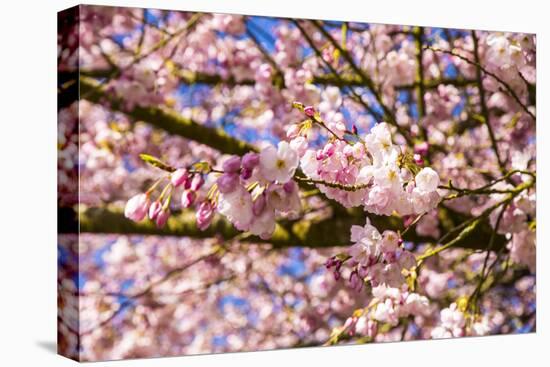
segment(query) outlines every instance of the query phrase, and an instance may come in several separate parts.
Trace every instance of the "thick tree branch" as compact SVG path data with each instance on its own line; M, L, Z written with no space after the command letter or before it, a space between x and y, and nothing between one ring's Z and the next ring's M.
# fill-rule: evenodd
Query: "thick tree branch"
M196 72L184 69L180 69L174 71L178 77L180 83L187 85L197 84L218 85L218 84L231 86L240 85L255 85L255 79L237 79L230 75L225 77L218 74L200 72ZM364 87L364 83L360 77L351 73L347 73L335 75L331 73L316 75L311 79L312 84L342 87ZM442 78L424 81L424 88L427 90L437 89L440 85L452 85L458 87L476 86L476 80L468 79L461 77L455 78ZM106 78L112 76L113 69L80 69L80 75L94 78ZM412 90L417 87L417 83L399 85L393 86L397 90Z
M426 94L424 78L424 67L423 62L424 58L423 49L423 39L424 29L421 27L414 27L413 33L416 47L416 57L417 65L415 79L415 88L417 104L417 109L420 131L423 139L427 141L427 132L425 127L422 123L426 113L426 109L425 94Z
M201 125L190 119L185 118L174 112L158 107L146 107L136 106L130 109L126 109L122 100L112 95L98 82L90 78L81 76L80 79L80 97L94 103L101 103L106 105L113 110L124 113L135 120L141 120L149 123L170 133L191 139L214 148L223 153L242 155L250 151L256 151L257 148L247 143L232 137L222 130Z
M362 210L352 209L342 213L334 213L330 218L314 219L303 219L296 221L283 221L279 222L271 239L263 240L254 236L248 236L236 230L231 223L217 214L208 230L201 231L196 227L195 212L188 210L171 216L164 228L158 229L153 222L146 220L136 223L124 217L122 209L114 206L108 206L104 208L82 208L78 214L72 208L61 208L59 221L64 223L59 232L64 233L63 228L69 228L72 222L79 221L80 233L101 233L132 234L170 236L185 236L199 239L217 237L224 240L238 240L242 242L257 243L269 243L275 248L299 247L322 248L341 246L349 246L349 232L352 225L365 225L365 214ZM475 249L485 249L492 233L491 227L486 220L481 220L478 226L468 236L456 241L455 247ZM380 216L369 214L370 222L381 231L388 229L403 231L404 227L400 218L392 216ZM468 218L447 209L441 208L440 213L443 231L448 230L447 226L454 226ZM408 230L403 239L417 244L434 241L434 239L417 235L414 230ZM498 251L505 244L505 238L499 235L494 238L493 250Z

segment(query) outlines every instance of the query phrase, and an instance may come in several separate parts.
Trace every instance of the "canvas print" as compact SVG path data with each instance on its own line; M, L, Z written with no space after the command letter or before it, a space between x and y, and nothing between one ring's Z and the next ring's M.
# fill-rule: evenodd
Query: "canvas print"
M480 336L536 332L536 38L533 34L320 20L81 5L58 13L58 353L80 361L93 361Z

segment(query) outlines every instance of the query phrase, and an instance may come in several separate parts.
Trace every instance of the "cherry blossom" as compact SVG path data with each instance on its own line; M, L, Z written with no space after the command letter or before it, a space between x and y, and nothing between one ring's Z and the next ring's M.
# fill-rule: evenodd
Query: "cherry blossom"
M536 36L529 34L247 16L80 5L78 14L66 13L59 38L58 184L61 231L59 235L59 345L64 354L85 361L327 345L533 332L536 328ZM69 86L79 86L80 100L74 101ZM77 217L80 236L72 230Z

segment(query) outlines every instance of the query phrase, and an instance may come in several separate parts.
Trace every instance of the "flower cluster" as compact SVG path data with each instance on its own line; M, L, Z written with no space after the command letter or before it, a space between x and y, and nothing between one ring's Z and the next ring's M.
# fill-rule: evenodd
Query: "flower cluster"
M392 326L397 326L400 319L406 318L412 316L425 316L429 313L430 305L427 298L416 293L384 285L380 285L372 289L373 297L368 307L356 311L352 316L347 319L342 328L341 332L346 332L350 335L357 335L371 339L375 338L379 329L379 324L386 324Z
M429 300L425 297L413 292L404 291L399 288L389 287L385 285L376 286L372 291L376 305L373 310L372 316L376 321L387 323L394 326L398 323L399 319L405 317L412 315L422 315L429 311Z
M170 206L173 194L175 188L181 187L185 190L182 196L182 207L187 207L192 205L197 195L196 192L204 185L204 179L200 173L194 172L190 173L186 168L181 168L176 170L169 175L158 180L152 185L146 193L141 193L134 196L126 203L124 214L127 218L137 222L141 221L146 217L155 222L156 226L160 228L164 227L167 222L170 215ZM165 179L169 181L164 187L160 194L155 200L150 200L156 189Z
M513 199L513 201L504 209L497 231L501 234L511 237L511 241L508 243L507 247L510 252L510 259L516 263L528 266L531 272L536 272L536 235L535 231L536 219L536 200L535 193L529 193L525 191ZM496 226L500 214L500 210L495 210L490 217L492 226ZM509 190L513 188L510 184L502 183L493 186L501 190ZM493 194L491 202L497 202L504 199L504 194ZM527 180L531 180L530 176L521 178Z
M326 196L339 202L346 207L363 206L368 212L383 215L390 215L394 213L401 215L421 214L432 209L439 203L440 197L437 191L439 183L439 176L434 170L428 167L421 168L414 176L413 174L417 169L415 162L406 162L406 156L399 147L393 144L391 131L389 125L385 123L379 123L372 128L362 141L351 143L343 139L330 140L321 149L306 149L301 159L301 166L305 174L312 179L330 183L338 183L349 189L319 184L319 188Z
M205 183L201 173L221 174L210 189L205 200L199 200L197 207L197 225L202 231L208 227L216 210L227 218L239 231L248 231L263 238L269 238L275 229L275 219L277 215L296 215L301 207L297 184L293 178L299 163L308 180L312 180L327 197L338 201L347 207L362 206L370 213L389 215L396 213L400 215L421 214L433 209L441 199L438 193L439 175L428 166L419 170L416 164L406 160L399 147L393 144L390 128L386 123L376 124L363 140L352 143L343 138L347 131L343 122L325 123L313 107L295 103L308 119L298 125L292 125L287 132L290 142L282 141L276 146L269 145L259 153L250 152L242 157L232 156L225 161L221 170L207 170L203 172L193 172L191 176L186 168L176 170L169 175L171 181L156 202L149 204L149 194L139 195L128 202L125 215L136 222L142 220L151 204L150 217L161 228L167 221L172 189L180 186L184 187L181 204L184 209L190 207L197 198L196 191ZM315 122L333 134L321 149L308 149L307 134ZM428 147L421 143L416 150L420 154L426 154ZM356 128L351 133L358 137Z
M171 171L168 175L160 179L145 193L136 195L127 202L124 216L138 223L147 216L159 227L165 226L170 214L169 209L174 188L183 188L181 199L181 209L195 206L197 227L204 231L212 222L215 211L223 215L240 231L248 231L263 238L269 238L275 229L275 220L277 215L293 216L298 214L301 208L298 186L292 178L298 165L298 155L288 143L283 141L277 147L269 146L260 153L247 153L243 157L231 156L223 162L221 170L213 169L205 162L200 162L189 168L170 169L167 165L151 157L147 160L154 160L154 165ZM214 174L218 176L206 195L202 195L199 191L205 182L203 175ZM149 199L156 188L166 178L169 182L155 201Z
M217 186L220 193L217 210L226 217L241 231L248 231L263 238L269 238L275 229L275 220L277 215L297 215L301 208L300 199L297 184L292 179L298 164L298 158L296 153L287 142L280 142L277 148L270 146L258 153L248 153L241 158L234 156L228 159L223 166L224 172L217 180Z
M350 282L352 287L360 289L366 279L374 286L383 285L394 287L401 287L405 281L405 276L416 264L415 256L410 252L404 249L399 234L390 230L386 230L381 234L368 220L363 227L355 225L351 226L351 240L354 244L350 247L347 257L340 256L336 256L329 259L325 265L329 268L334 268L335 279L340 277L340 270L344 259L349 262L354 269L350 275Z
M457 337L468 335L479 336L488 334L491 328L489 319L486 317L479 318L477 321L472 315L467 314L461 310L457 303L452 303L449 307L441 310L439 322L437 326L432 329L431 333L431 337L435 339L439 339Z
M447 308L441 310L440 317L440 324L431 331L432 338L438 339L443 338L459 337L464 335L464 328L466 323L466 319L463 313L458 308L457 304L453 303Z

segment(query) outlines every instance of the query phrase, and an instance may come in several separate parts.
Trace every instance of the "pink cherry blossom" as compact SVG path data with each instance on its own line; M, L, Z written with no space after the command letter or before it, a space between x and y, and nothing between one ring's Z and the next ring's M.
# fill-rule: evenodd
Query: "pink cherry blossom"
M138 194L128 200L124 211L124 215L128 218L132 220L137 222L143 220L147 214L149 208L150 202L148 194Z
M277 148L270 146L260 152L260 167L263 177L270 181L276 181L280 183L287 183L293 175L298 165L298 154L292 149L288 143L283 141L279 143Z

